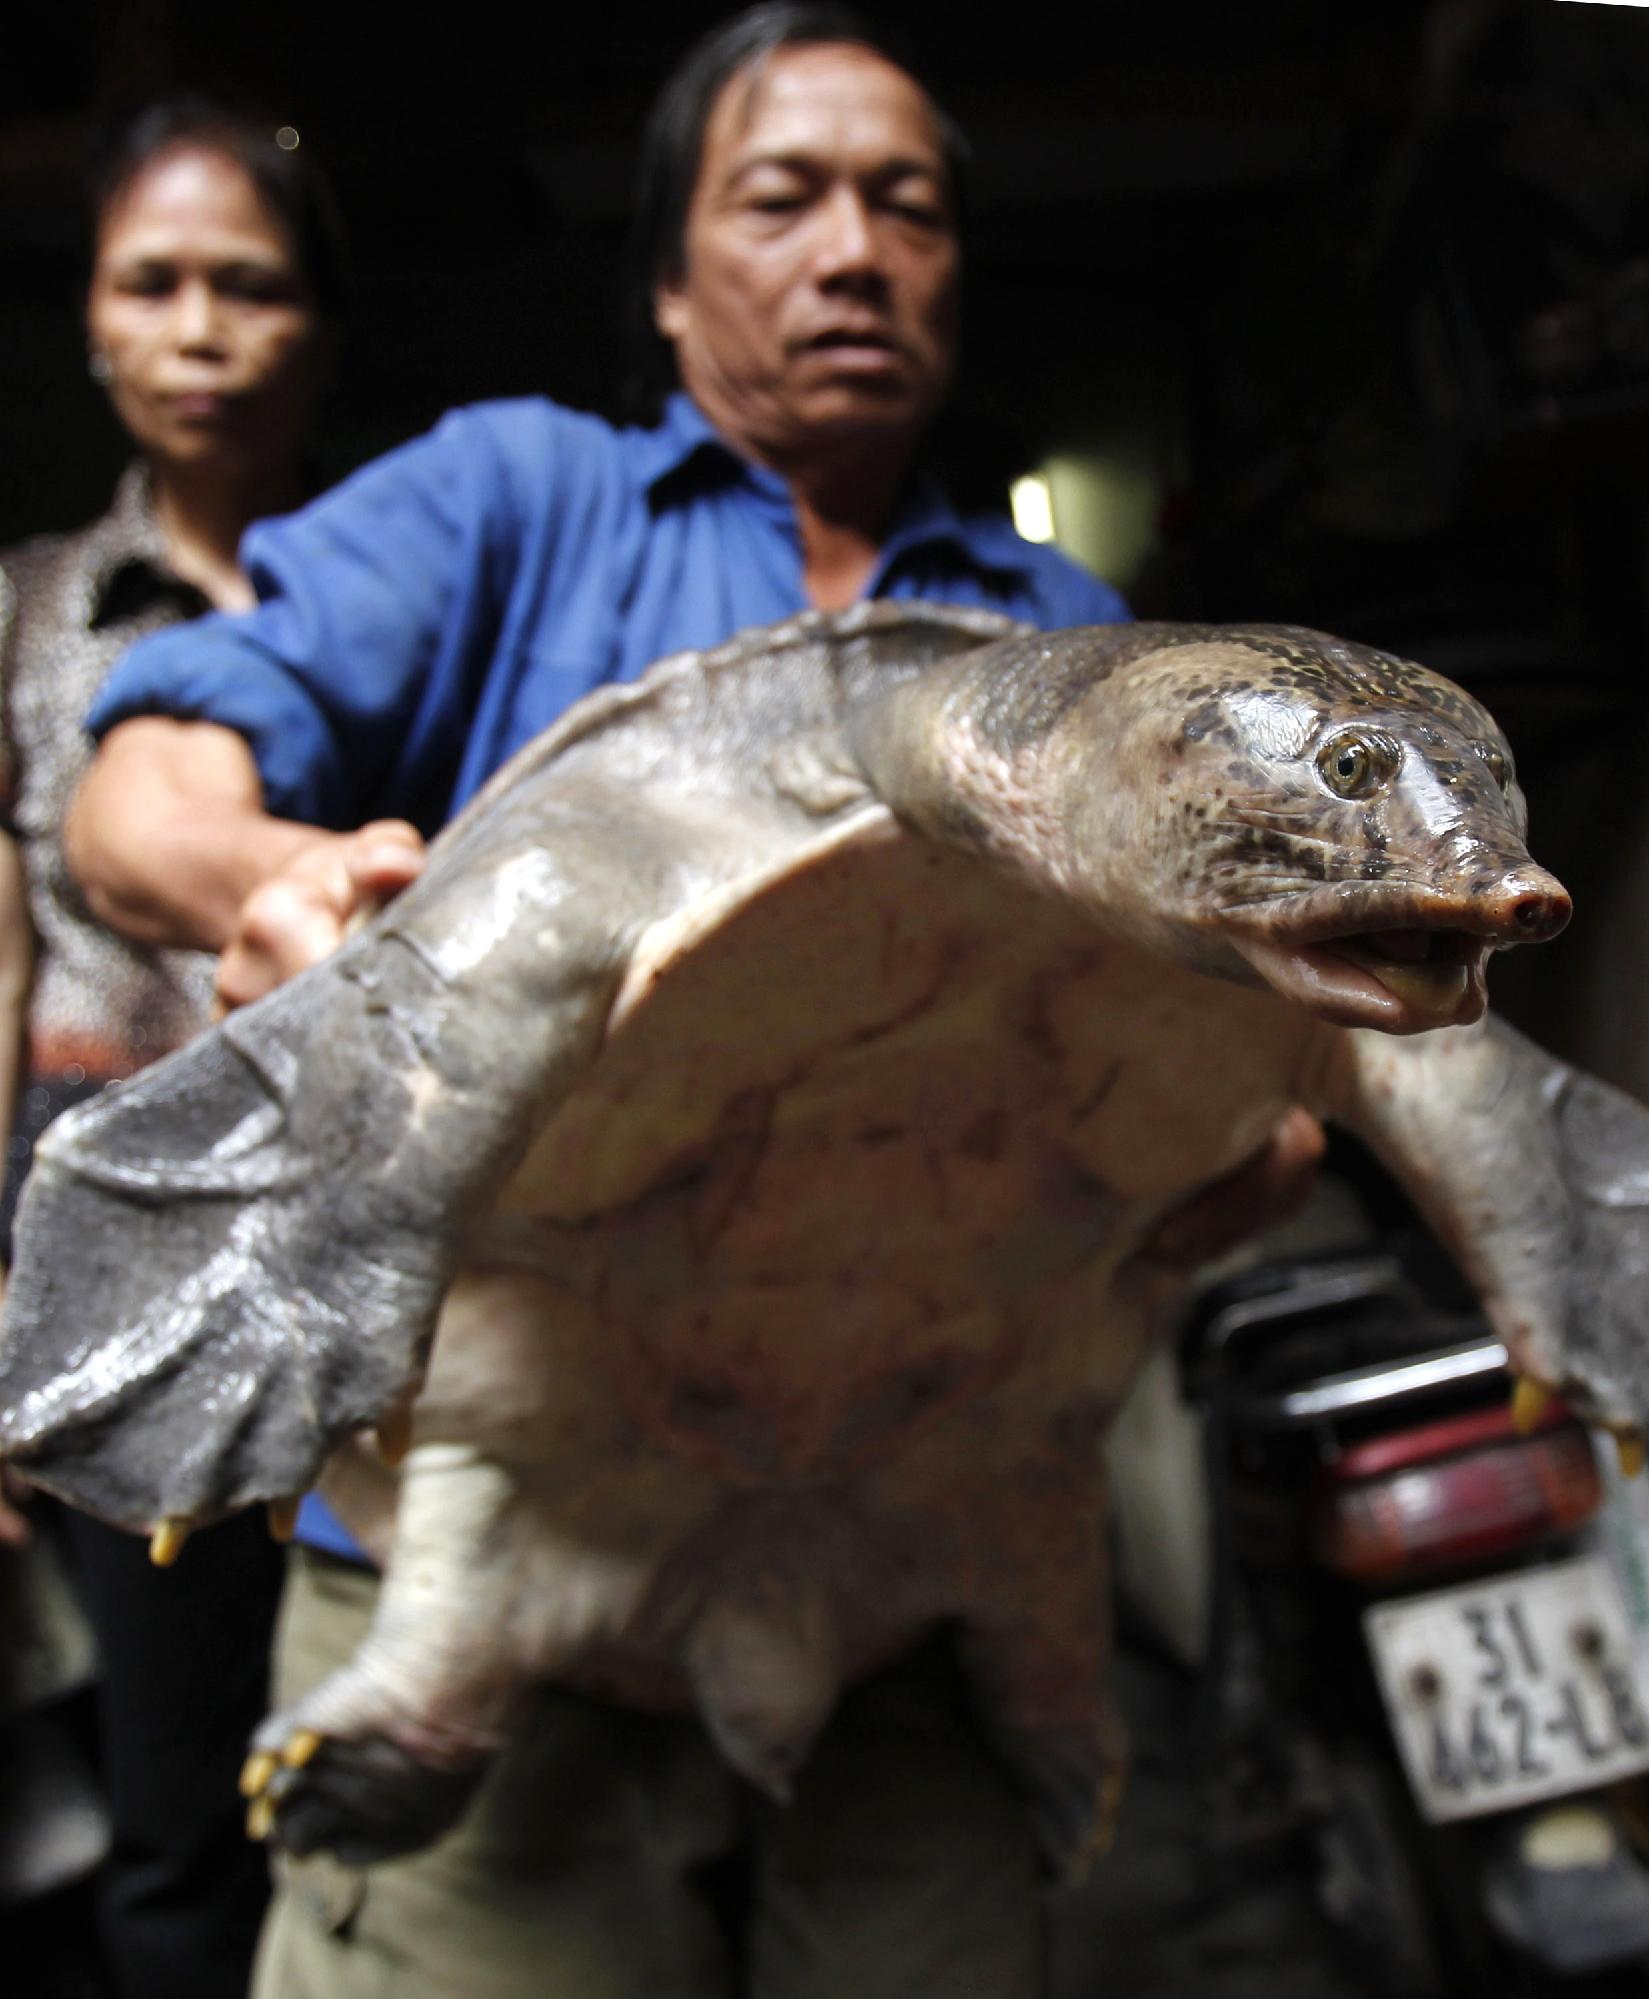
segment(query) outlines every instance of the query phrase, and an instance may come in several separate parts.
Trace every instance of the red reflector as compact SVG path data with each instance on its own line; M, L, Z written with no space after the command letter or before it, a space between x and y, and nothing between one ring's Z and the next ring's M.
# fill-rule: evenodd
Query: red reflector
M1337 1482L1359 1480L1402 1467L1429 1462L1451 1454L1506 1439L1517 1439L1575 1425L1577 1420L1561 1400L1551 1399L1529 1432L1519 1431L1514 1422L1510 1394L1504 1401L1382 1435L1347 1448L1325 1474Z
M1312 1544L1317 1557L1334 1571L1356 1581L1383 1582L1401 1574L1463 1565L1568 1530L1596 1511L1602 1495L1589 1434L1573 1417L1526 1437L1513 1437L1428 1462L1409 1462L1374 1476L1348 1482L1335 1478L1322 1489L1313 1519Z

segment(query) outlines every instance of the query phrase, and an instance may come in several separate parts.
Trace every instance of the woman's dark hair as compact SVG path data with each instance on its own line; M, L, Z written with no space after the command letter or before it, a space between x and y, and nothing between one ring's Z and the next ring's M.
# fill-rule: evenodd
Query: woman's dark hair
M318 311L327 319L342 319L348 304L347 259L341 217L329 184L291 127L278 129L198 95L178 95L151 101L107 127L94 144L89 163L87 184L93 247L108 211L153 162L176 151L204 150L222 154L237 163L289 233L300 270Z
M674 351L656 330L652 309L656 286L679 276L683 267L685 229L711 112L724 86L739 73L758 67L783 47L842 43L860 47L913 74L910 63L847 7L808 0L764 0L707 33L691 47L657 96L644 132L635 187L625 315L633 368L625 396L633 414L652 419L675 380ZM941 111L937 113L953 201L959 203L968 148L961 131Z

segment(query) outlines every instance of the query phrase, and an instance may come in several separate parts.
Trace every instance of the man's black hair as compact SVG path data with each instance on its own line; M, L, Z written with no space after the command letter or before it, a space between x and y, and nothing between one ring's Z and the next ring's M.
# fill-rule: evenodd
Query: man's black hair
M276 127L199 94L178 94L150 101L108 126L93 143L87 178L93 250L108 212L151 164L173 152L203 150L222 154L239 165L290 235L297 264L316 308L325 319L342 319L348 304L347 260L341 218L331 188L306 147L296 142L284 146L276 137Z
M656 98L643 136L635 192L625 315L634 368L625 392L632 414L652 421L676 380L673 349L654 327L653 303L656 287L682 275L686 221L698 175L709 118L723 87L736 75L761 64L782 48L822 44L859 46L914 76L910 62L848 7L809 0L764 0L707 33L689 49ZM958 205L968 148L959 128L936 108L953 203Z

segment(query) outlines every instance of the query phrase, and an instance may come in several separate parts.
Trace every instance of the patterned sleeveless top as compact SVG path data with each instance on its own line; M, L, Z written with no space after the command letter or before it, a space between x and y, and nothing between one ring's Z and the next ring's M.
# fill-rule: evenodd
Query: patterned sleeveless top
M201 593L168 570L143 466L134 464L121 479L109 512L80 533L35 538L0 555L0 814L20 845L37 956L27 1019L25 1065L7 1160L8 1195L26 1167L34 1139L61 1109L183 1044L209 1021L214 961L210 954L145 946L120 937L92 918L66 866L60 837L64 813L93 753L81 721L107 672L136 638L208 609Z

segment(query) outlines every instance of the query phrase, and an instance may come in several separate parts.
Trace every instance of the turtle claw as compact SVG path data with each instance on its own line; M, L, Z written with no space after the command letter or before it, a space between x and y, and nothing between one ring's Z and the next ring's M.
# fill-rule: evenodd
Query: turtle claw
M1554 1399L1551 1391L1531 1376L1523 1375L1516 1378L1512 1397L1511 1418L1514 1429L1521 1435L1528 1435L1537 1428Z
M410 1450L412 1441L412 1415L410 1405L402 1402L385 1413L376 1426L375 1435L379 1456L386 1467L392 1470L399 1468Z
M326 1739L320 1732L312 1729L299 1729L293 1733L281 1755L281 1762L288 1768L303 1768L311 1761Z
M242 1797L254 1802L263 1795L280 1766L280 1758L271 1752L258 1751L248 1757L241 1770L239 1781L239 1790Z
M295 1730L280 1750L255 1750L244 1762L239 1779L240 1794L248 1800L247 1833L254 1841L265 1841L275 1829L276 1815L292 1774L303 1769L322 1747L326 1737L311 1728Z
M172 1515L164 1518L152 1531L149 1542L149 1559L155 1567L168 1568L176 1562L197 1523L189 1515ZM287 1543L292 1539L301 1495L267 1502L268 1529L276 1542Z
M1649 1441L1642 1426L1630 1421L1612 1419L1599 1410L1592 1410L1589 1419L1614 1439L1621 1473L1626 1479L1635 1479L1642 1474L1649 1459ZM1521 1435L1528 1435L1538 1428L1557 1398L1555 1393L1531 1376L1521 1375L1515 1379L1510 1416L1514 1429Z
M187 1516L168 1516L154 1530L149 1541L149 1558L154 1567L168 1568L175 1563L191 1533L194 1522Z
M1109 1769L1100 1778L1098 1799L1093 1818L1086 1835L1074 1851L1069 1867L1071 1877L1078 1881L1085 1879L1092 1867L1108 1855L1114 1843L1125 1784L1123 1773L1118 1769Z
M1070 1737L1036 1736L1000 1728L992 1732L1024 1789L1039 1847L1060 1878L1077 1886L1112 1845L1125 1780L1124 1771L1107 1746Z

